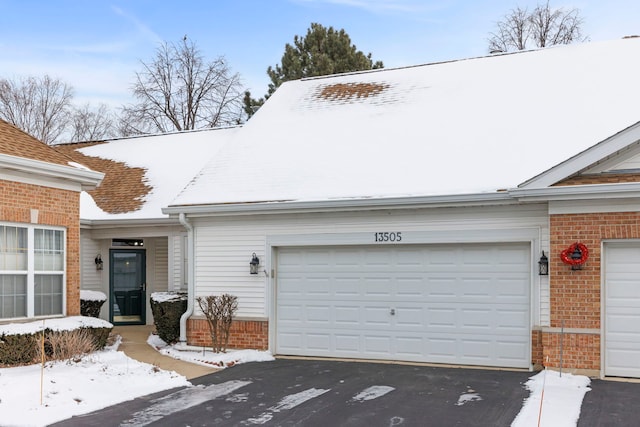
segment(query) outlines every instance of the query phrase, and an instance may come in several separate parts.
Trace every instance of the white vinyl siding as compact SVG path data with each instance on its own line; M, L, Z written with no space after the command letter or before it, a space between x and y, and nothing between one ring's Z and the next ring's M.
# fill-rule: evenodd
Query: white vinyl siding
M276 354L291 355L403 360L409 361L526 368L530 366L530 243L485 244L313 247L278 249L278 264L276 324Z
M604 285L603 289L604 305L604 376L640 377L640 242L620 242L604 244L605 264Z
M164 238L154 238L155 248L155 256L153 261L153 265L155 277L155 282L154 291L169 291L168 274L168 239Z
M457 234L456 239L463 241L468 238L465 234L487 236L487 241L496 241L489 230L500 230L507 235L513 230L537 229L533 250L548 247L548 217L546 204L517 206L447 208L433 209L410 209L377 211L266 215L207 218L193 218L192 222L195 227L196 296L201 296L229 292L239 297L238 317L267 318L270 313L271 284L273 280L270 269L276 267L270 264L271 254L267 253L268 241L276 236L301 235L323 236L329 234L373 233L379 231L404 231L409 237L412 233L437 234L445 244L448 233ZM531 305L535 325L549 317L548 290L544 301L540 300L540 276L535 275L536 281L532 284L536 298ZM254 251L261 260L260 275L249 275L249 262ZM541 254L533 253L531 263L535 263Z
M81 271L81 280L80 285L81 289L99 291L103 292L108 296L108 289L105 288L102 282L102 275L108 271L108 250L101 252L101 241L92 239L88 230L82 229L80 234L81 240L80 246L81 250L81 261L80 265ZM104 270L101 271L96 269L95 259L97 255L100 255L104 264Z
M173 291L187 290L186 265L187 265L186 248L186 236L182 234L179 235L173 235L169 236L168 241L169 246L168 251L168 257L167 261L168 265L168 273L169 289Z

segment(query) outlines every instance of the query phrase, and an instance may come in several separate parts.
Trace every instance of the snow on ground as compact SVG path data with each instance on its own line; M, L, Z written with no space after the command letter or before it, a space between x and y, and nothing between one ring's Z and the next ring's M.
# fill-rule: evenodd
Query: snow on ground
M173 372L160 370L151 365L139 362L129 358L113 347L85 356L79 362L63 361L46 363L43 370L40 364L21 367L0 369L0 418L2 426L43 426L78 415L90 412L144 395L172 388L191 385L186 378Z
M152 393L178 387L189 387L202 399L208 399L220 392L220 387L212 389L192 387L186 378L174 372L163 371L154 366L133 360L117 349L119 341L112 346L86 356L78 361L47 362L44 367L37 365L0 369L0 423L4 426L42 426ZM586 377L546 370L530 378L525 386L532 392L511 427L536 426L541 413L540 426L576 426L583 398L591 381ZM161 353L182 360L207 366L228 367L239 363L274 360L269 352L250 350L230 351L224 354L216 354L206 349L181 345L168 345L153 334L147 342ZM76 316L67 318L0 326L0 334L20 333L39 331L44 327L55 330L69 330L83 326L104 326L105 320ZM291 397L266 410L256 421L267 422L277 412L318 396L329 390L309 389ZM157 415L176 408L175 403L159 401L152 412L137 413L134 422L145 425L156 420ZM390 387L374 386L355 396L353 401L364 401L379 397L394 390ZM468 401L481 399L472 389L457 401L458 406ZM229 383L228 387L235 389L243 384ZM543 405L540 411L540 402L543 397Z
M112 346L86 356L78 361L47 362L43 368L41 364L11 368L0 368L0 423L3 427L14 426L43 426L79 415L91 412L145 395L178 387L192 386L185 377L174 372L164 371L152 365L133 360L117 349L119 340ZM220 355L207 351L205 356L193 356L194 351L182 351L169 347L159 339L153 343L166 346L162 352L178 359L200 363L210 366L222 361L224 366L247 362L273 359L269 353L247 350ZM113 326L107 321L88 317L78 316L19 324L0 325L0 335L40 332L43 327L53 330L72 330L83 326L88 327ZM208 396L205 389L201 395Z
M259 361L272 361L274 359L270 352L266 351L250 350L235 350L224 353L213 353L210 349L203 347L188 346L183 344L168 345L156 335L151 334L146 342L157 350L162 354L172 357L176 359L197 364L204 366L220 368L230 367L236 364Z
M355 402L362 402L372 400L385 395L396 389L394 387L386 386L371 386L354 396L351 400Z
M525 385L531 392L530 398L526 399L523 407L510 427L546 426L561 427L575 427L579 418L583 397L589 389L590 379L584 376L563 373L561 377L559 372L547 369L530 378ZM542 408L540 404L542 399Z

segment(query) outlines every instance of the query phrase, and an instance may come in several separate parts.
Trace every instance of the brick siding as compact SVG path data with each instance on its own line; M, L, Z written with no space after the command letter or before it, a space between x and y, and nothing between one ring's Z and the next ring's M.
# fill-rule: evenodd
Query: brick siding
M568 214L550 215L550 280L551 328L560 328L564 320L564 328L584 329L584 333L568 333L563 336L563 366L576 369L600 370L600 333L593 331L601 329L601 242L605 239L627 239L640 238L640 212L624 212L618 213ZM560 335L555 332L544 332L540 335L545 366L558 367L560 356ZM560 260L560 253L576 241L583 244L589 249L589 257L581 270L573 270ZM534 347L534 357L539 357L539 349Z
M253 349L264 350L268 349L268 321L234 320L231 327L230 336L228 347L232 349ZM211 346L211 340L208 323L205 318L190 318L187 324L187 343L191 345L200 346Z
M66 295L67 315L80 315L80 242L79 207L80 192L74 191L57 189L29 184L0 180L0 221L31 224L31 209L37 209L39 213L37 223L41 225L57 226L66 228L66 254L67 258L66 273Z

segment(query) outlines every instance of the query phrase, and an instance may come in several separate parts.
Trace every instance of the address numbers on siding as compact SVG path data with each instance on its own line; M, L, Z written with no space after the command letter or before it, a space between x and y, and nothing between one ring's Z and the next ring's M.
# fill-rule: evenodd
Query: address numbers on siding
M374 234L374 240L376 243L393 242L401 242L402 240L402 236L401 232L377 232L375 233Z

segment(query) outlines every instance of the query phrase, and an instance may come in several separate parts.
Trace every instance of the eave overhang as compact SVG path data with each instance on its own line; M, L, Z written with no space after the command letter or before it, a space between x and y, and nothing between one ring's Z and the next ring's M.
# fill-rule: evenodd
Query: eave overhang
M517 203L507 192L431 196L416 196L377 198L336 199L309 201L290 201L247 203L215 204L170 206L162 209L163 213L173 217L183 213L193 217L244 215L282 213L331 212L344 211L375 210L404 209L410 208L464 206L499 205Z
M46 180L51 180L52 186L57 187L57 183L66 182L80 186L80 190L86 191L95 189L102 181L104 174L100 172L68 166L3 154L0 154L0 174L6 176L15 175L19 177L32 177L35 175Z

